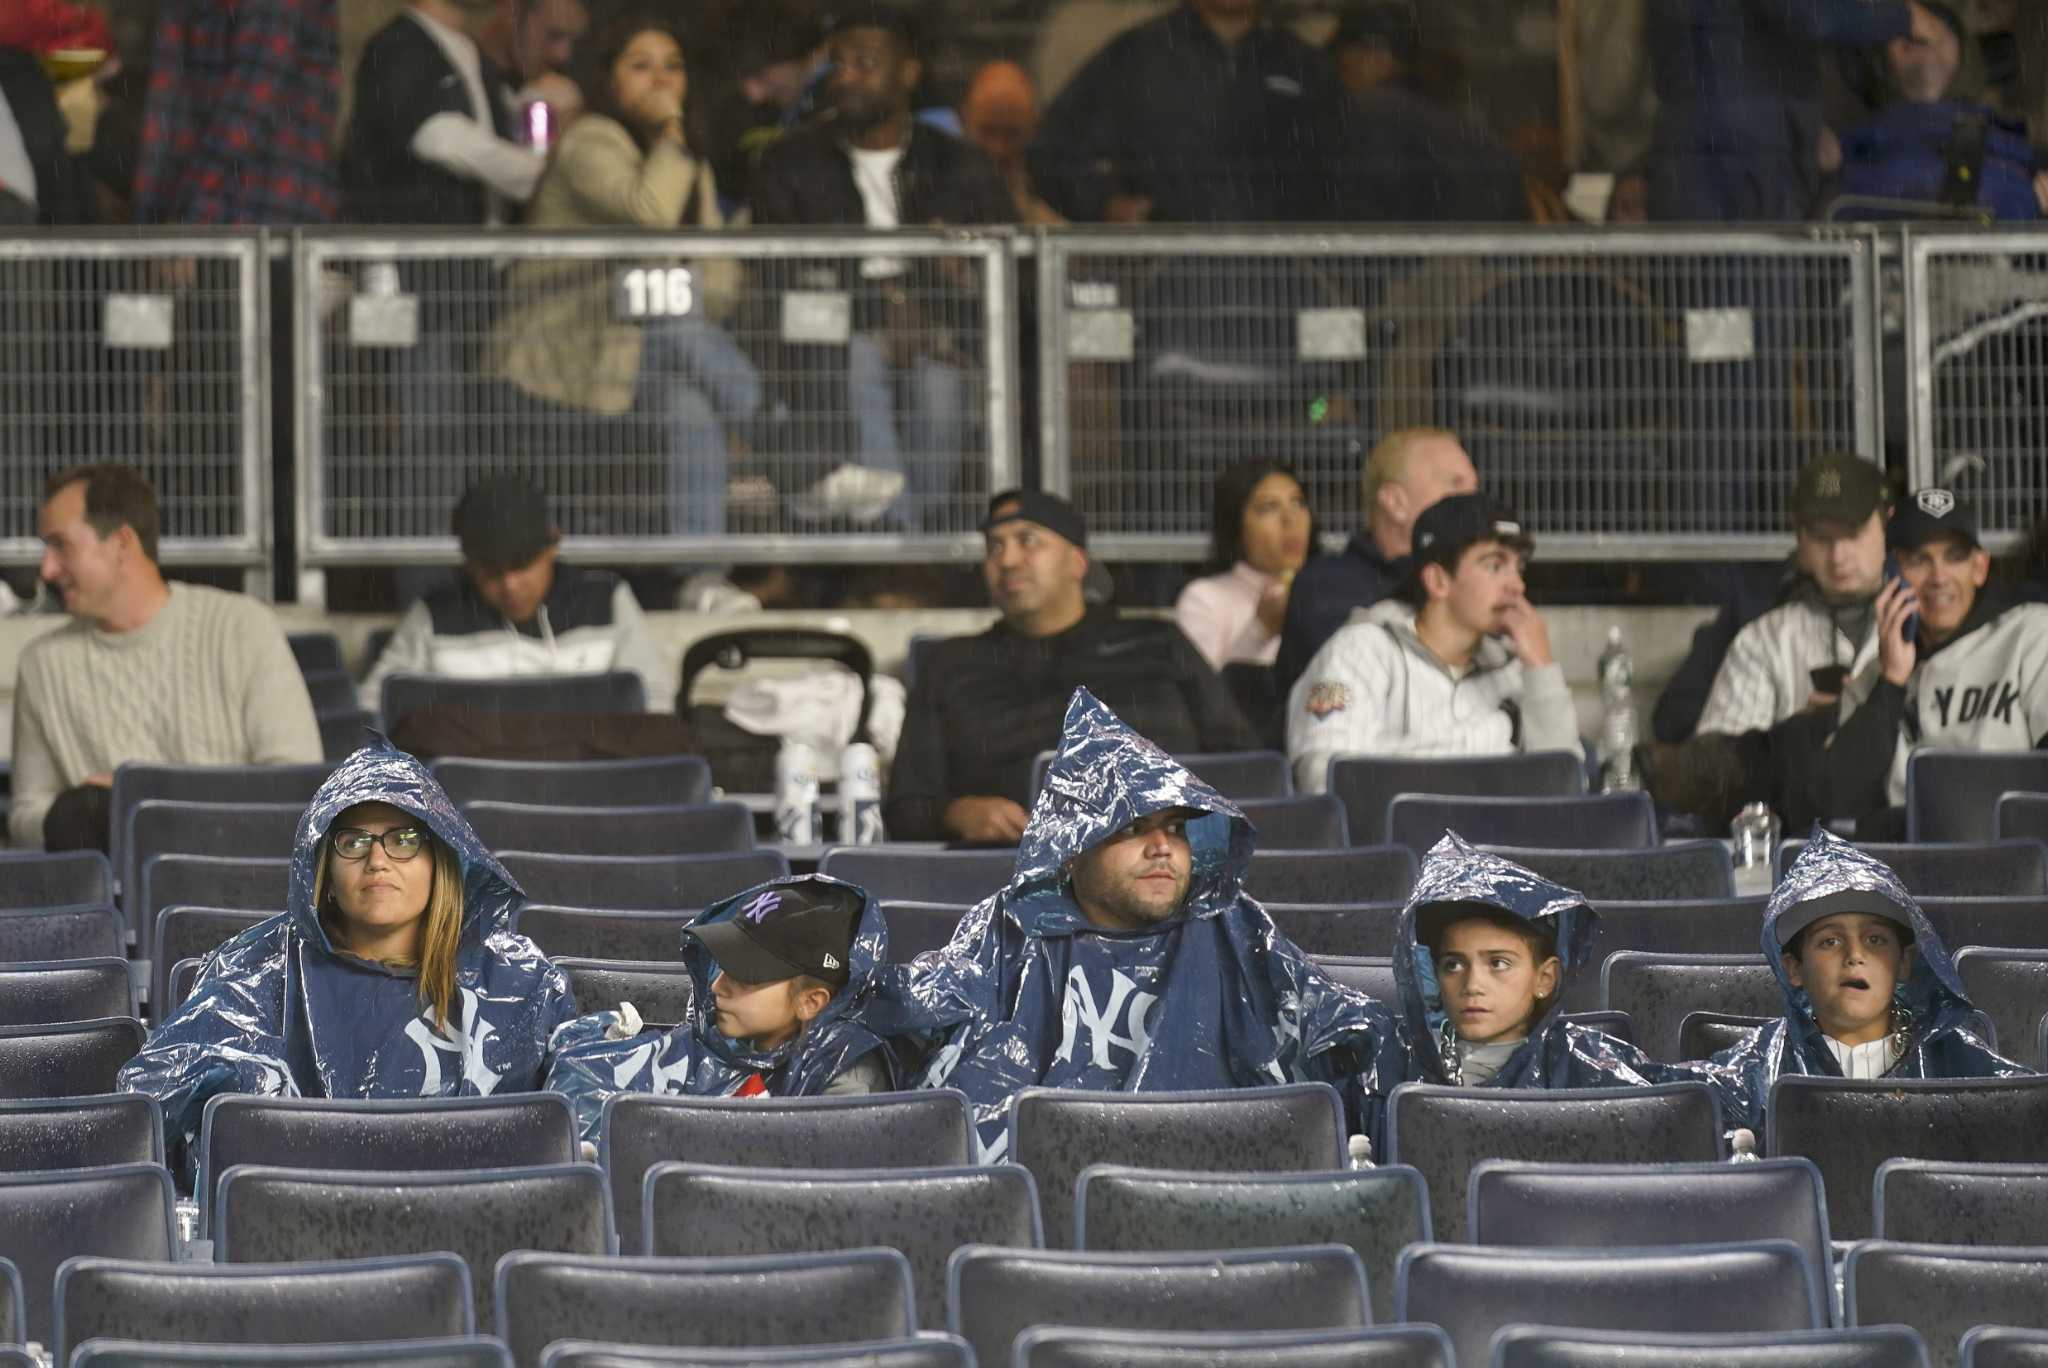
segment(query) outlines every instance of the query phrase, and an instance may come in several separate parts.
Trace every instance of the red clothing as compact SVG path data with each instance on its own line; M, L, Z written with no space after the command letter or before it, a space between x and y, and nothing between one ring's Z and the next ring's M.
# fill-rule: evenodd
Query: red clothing
M0 9L0 47L42 54L65 49L112 49L111 27L103 14L60 0L12 0Z

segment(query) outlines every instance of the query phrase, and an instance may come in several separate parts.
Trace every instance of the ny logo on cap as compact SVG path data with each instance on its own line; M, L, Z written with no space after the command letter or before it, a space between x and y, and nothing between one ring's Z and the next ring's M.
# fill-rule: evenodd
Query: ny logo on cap
M1916 502L1919 508L1930 517L1939 518L1947 516L1956 507L1956 501L1952 492L1946 489L1930 488L1919 492L1916 496Z
M762 923L769 914L779 908L781 901L780 892L768 891L760 895L742 909L740 916L758 924Z
M1836 498L1841 496L1843 491L1841 473L1831 469L1820 472L1816 484L1817 495L1824 498Z

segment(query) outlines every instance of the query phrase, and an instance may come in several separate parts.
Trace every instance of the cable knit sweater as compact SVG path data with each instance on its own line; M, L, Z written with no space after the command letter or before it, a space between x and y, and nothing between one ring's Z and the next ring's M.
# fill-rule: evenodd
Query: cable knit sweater
M142 629L110 634L77 619L35 641L21 653L14 706L10 833L15 846L41 847L43 818L58 794L127 761L208 764L276 764L320 761L323 747L309 696L282 629L267 606L245 596L177 582L161 612Z

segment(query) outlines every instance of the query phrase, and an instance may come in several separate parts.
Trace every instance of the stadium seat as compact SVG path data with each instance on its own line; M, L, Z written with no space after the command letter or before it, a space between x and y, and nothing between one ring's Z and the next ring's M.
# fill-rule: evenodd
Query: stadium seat
M301 671L317 720L345 715L353 717L362 717L356 685L344 670L321 670Z
M118 1069L139 1051L145 1038L141 1023L133 1017L112 1017L60 1025L0 1027L0 1098L51 1098L80 1097L114 1092Z
M109 904L49 908L0 910L0 962L7 963L96 958L125 955L124 923L118 912ZM0 877L4 877L6 866L0 863Z
M2026 1329L2014 1327L1981 1325L1966 1332L1960 1342L1960 1368L2048 1368L2048 1330Z
M578 1154L572 1109L564 1096L549 1091L498 1096L364 1100L219 1094L208 1100L202 1118L198 1181L195 1192L203 1217L211 1215L218 1179L232 1167L247 1165L330 1171L394 1172L523 1168L573 1162Z
M2008 792L2048 793L2048 751L2030 750L2004 752L1931 749L1916 749L1908 756L1906 780L1907 837L1910 842L1984 842L1994 839L1999 799Z
M346 673L347 668L339 640L331 631L291 632L287 639L302 674L316 672L335 672Z
M137 804L129 817L121 873L123 889L140 890L143 867L152 856L168 854L267 859L288 858L294 850L298 825L306 807L305 803L198 802L170 799L149 799ZM282 906L282 891L274 896L273 904Z
M845 847L825 851L818 872L856 884L877 900L933 903L972 906L1004 888L1010 880L1017 858L1015 849L971 850L944 850L887 846Z
M0 1100L0 1173L106 1167L129 1164L163 1164L165 1155L161 1107L149 1096L131 1093L113 1093L72 1098Z
M1669 901L1605 901L1594 904L1599 918L1598 953L1605 957L1624 950L1647 951L1661 954L1754 955L1759 944L1765 901L1764 897ZM1568 1011L1583 1011L1599 1006L1601 987L1598 973L1584 972L1573 975L1563 997Z
M1294 794L1290 765L1284 753L1276 750L1201 753L1173 757L1176 761L1223 796L1235 801L1284 798ZM1034 757L1031 790L1034 800L1040 790L1053 753L1045 750Z
M1694 1011L1686 1014L1679 1026L1677 1057L1684 1060L1701 1060L1709 1058L1738 1043L1751 1032L1782 1018Z
M678 755L615 761L543 762L445 758L431 762L430 771L458 806L483 801L525 803L540 799L553 806L684 805L710 801L712 784L709 763L697 755Z
M1783 1331L1767 1334L1665 1334L1559 1329L1537 1326L1504 1328L1495 1338L1492 1368L1612 1368L1624 1364L1637 1368L1693 1368L1710 1363L1717 1368L1927 1368L1926 1345L1915 1332L1898 1326L1810 1331Z
M1917 1158L1972 1162L2048 1163L2048 1078L1916 1079L1852 1080L1783 1074L1771 1087L1764 1150L1768 1155L1803 1155L1815 1161L1826 1183L1831 1233L1836 1240L1863 1239L1872 1232L1872 1184L1879 1165L1889 1158Z
M1261 903L1279 930L1304 951L1316 957L1329 956L1378 958L1391 955L1404 901L1318 904Z
M163 1004L161 1008L152 1007L153 1020L159 1024L184 1005L194 991L203 960L196 958L185 958L172 965L165 981Z
M1790 1241L1774 1240L1696 1248L1576 1249L1515 1249L1437 1244L1413 1246L1400 1257L1396 1293L1397 1316L1401 1321L1434 1323L1447 1330L1460 1364L1486 1364L1493 1335L1506 1326L1531 1323L1599 1330L1665 1332L1778 1332L1819 1330L1830 1324L1818 1277L1803 1251Z
M1981 843L1932 845L1858 843L1858 848L1887 864L1915 898L2037 897L2048 891L2048 847L2037 841L1998 841ZM1788 840L1780 844L1777 869L1781 880L1806 843L1802 840Z
M1998 800L1990 839L2002 841L2018 839L2048 842L2048 793L2032 792L2004 793Z
M177 1246L171 1175L152 1162L87 1169L14 1173L0 1176L0 1256L13 1264L20 1274L28 1341L50 1345L54 1331L52 1299L57 1269L68 1258L86 1255L121 1259L166 1261L174 1258Z
M1683 1082L1649 1087L1558 1091L1493 1088L1476 1089L1413 1083L1396 1086L1388 1104L1386 1162L1415 1166L1428 1184L1435 1238L1447 1241L1466 1240L1467 1193L1472 1168L1483 1159L1509 1159L1545 1163L1704 1163L1721 1159L1721 1118L1717 1099L1705 1083Z
M948 1283L948 1328L972 1345L979 1363L1010 1363L1020 1333L1037 1325L1159 1331L1219 1331L1353 1329L1371 1324L1363 1271L1355 1254L1341 1245L1323 1245L1247 1251L1118 1254L1011 1250L969 1246L953 1254Z
M2048 895L1943 898L1915 897L1947 947L1977 945L2016 949L2048 949Z
M143 802L152 799L241 804L296 804L303 809L333 767L324 762L271 766L195 766L131 763L119 766L113 776L110 824L112 866L117 870L127 869L125 846L131 813ZM135 921L134 890L123 887L123 907ZM201 897L184 899L196 903L212 903L217 900ZM150 929L136 922L138 936ZM289 849L273 853L288 855Z
M740 803L716 802L680 806L570 807L475 801L461 809L487 847L493 850L544 850L567 855L664 856L746 851L754 848L753 814Z
M1873 1237L1893 1242L1961 1245L2016 1246L2041 1244L2048 1220L2048 1164L1978 1163L1896 1158L1880 1163L1873 1186Z
M1282 798L1246 799L1239 802L1240 809L1253 826L1256 834L1256 848L1262 850L1303 849L1341 849L1350 844L1344 809L1336 799L1328 795L1300 795Z
M1691 840L1638 850L1575 850L1494 846L1493 852L1575 892L1597 906L1606 900L1634 902L1726 899L1734 897L1733 868L1728 849L1717 840Z
M472 709L481 713L571 713L636 714L648 711L642 678L626 670L605 673L486 679L449 678L406 674L386 675L381 686L379 711L387 733L395 733L411 715L431 707Z
M1783 1015L1784 997L1775 972L1756 952L1737 956L1671 955L1623 950L1608 956L1600 968L1601 1002L1605 1008L1626 1011L1639 1029L1639 1043L1651 1058L1664 1061L1680 1061L1680 1031L1687 1014L1706 1009L1729 1014L1758 1017Z
M783 1098L662 1097L623 1093L605 1102L600 1150L613 1194L615 1225L622 1251L645 1248L639 1213L646 1172L661 1161L785 1169L956 1168L972 1162L970 1117L965 1096L952 1089L837 1097Z
M1304 1244L1341 1244L1354 1250L1364 1270L1375 1323L1392 1320L1394 1267L1403 1246L1432 1239L1427 1190L1418 1171L1400 1165L1306 1173L1217 1173L1093 1165L1081 1172L1075 1196L1075 1247L1106 1252L1179 1251L1262 1248Z
M92 1340L73 1356L72 1368L233 1368L513 1368L509 1355L494 1337L470 1336L428 1341L412 1340L350 1345L276 1346L176 1345L126 1340Z
M136 1011L134 986L127 959L115 957L35 963L0 963L0 1027L57 1025L115 1017L133 1017Z
M1398 795L1410 794L1507 798L1569 796L1586 792L1584 761L1566 751L1477 757L1445 757L1353 756L1332 759L1326 788L1344 804L1353 839L1362 843L1387 840L1389 806Z
M26 851L0 851L0 909L43 909L108 906L114 902L114 880L108 858L92 849L58 852Z
M904 963L925 950L938 949L948 944L961 919L969 909L967 905L905 901L887 901L881 907L889 939L890 959Z
M1971 946L1964 947L1954 956L1954 964L1970 1002L1990 1018L2000 1051L2017 1062L2040 1068L2040 1056L2028 1057L2026 1051L2032 1046L2043 1007L2048 1004L2048 949L2022 950Z
M1285 904L1343 904L1405 900L1413 886L1416 871L1413 853L1399 846L1370 846L1338 851L1255 851L1245 883L1246 891L1261 901Z
M24 1347L0 1345L0 1368L46 1368L41 1358Z
M438 1253L320 1265L241 1265L147 1262L95 1258L71 1259L58 1270L55 1298L55 1362L68 1362L71 1349L95 1338L210 1344L316 1344L466 1336L475 1332L469 1271L454 1254Z
M515 915L514 930L530 939L550 958L680 964L682 930L700 914L701 909L669 911L623 910L554 906L530 902Z
M613 857L499 852L500 862L531 898L548 905L671 911L702 908L790 871L787 860L780 850L756 850L747 852L659 857Z
M0 1344L11 1345L23 1343L25 1325L24 1296L20 1274L11 1262L0 1258ZM43 1368L39 1361L32 1358L27 1368Z
M167 906L157 913L155 924L153 978L150 1000L153 1015L160 1021L165 1014L164 1005L173 1001L168 992L168 977L171 967L186 959L201 959L243 931L283 912L284 890L280 889L272 910L248 910L202 906Z
M1388 807L1388 840L1423 855L1450 831L1474 845L1577 849L1639 849L1658 845L1660 837L1653 807L1647 792L1636 791L1550 797L1484 797L1420 794L1400 794Z
M974 1368L971 1350L957 1337L925 1333L914 1339L773 1349L726 1349L632 1346L577 1340L557 1341L542 1355L539 1368L813 1368Z
M658 1256L730 1257L833 1251L878 1246L899 1250L911 1265L920 1329L937 1330L945 1326L947 1262L955 1249L968 1244L1029 1248L1043 1247L1036 1189L1028 1172L1014 1165L939 1169L795 1170L715 1167L672 1162L655 1165L645 1176L642 1219L645 1247L638 1252Z
M2048 1302L2040 1295L2048 1280L2048 1248L1970 1247L1864 1240L1851 1247L1842 1266L1844 1313L1846 1324L1907 1324L1925 1339L1936 1368L1949 1368L1959 1362L1961 1337L1977 1326L2007 1326L2038 1330L2048 1329Z
M374 716L357 708L345 711L316 714L315 720L320 732L323 757L331 763L338 763L370 743L375 724Z
M166 908L186 906L258 912L273 915L282 910L288 896L291 861L286 858L236 858L190 855L157 855L143 866L139 895L125 905L129 920L139 938L150 936L160 913Z
M672 1026L688 1019L695 989L686 967L679 961L666 962L556 957L555 964L567 974L579 1012L588 1013L617 1009L621 1002L631 1002L644 1023Z
M1026 1329L1016 1340L1016 1368L1176 1368L1197 1363L1204 1368L1398 1368L1453 1368L1450 1341L1434 1326L1396 1326L1362 1330L1234 1332L1127 1331L1049 1326Z
M547 1345L566 1338L667 1346L754 1347L901 1340L912 1335L915 1319L909 1264L895 1250L869 1249L845 1252L732 1259L663 1259L515 1253L500 1260L495 1281L496 1330L520 1365L536 1363Z
M1008 1160L1029 1169L1038 1183L1046 1240L1054 1248L1067 1248L1074 1237L1074 1186L1084 1170L1095 1164L1120 1164L1212 1172L1279 1172L1341 1169L1348 1163L1341 1104L1334 1090L1321 1082L1201 1092L1099 1093L1029 1086L1016 1094L1010 1104Z
M1314 955L1314 962L1335 982L1362 992L1380 1002L1390 1004L1399 1002L1399 992L1390 957Z

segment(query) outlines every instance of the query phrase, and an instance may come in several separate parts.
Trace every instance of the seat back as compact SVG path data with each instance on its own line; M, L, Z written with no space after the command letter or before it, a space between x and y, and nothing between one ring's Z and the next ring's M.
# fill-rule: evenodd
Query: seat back
M446 757L432 762L429 769L458 806L487 801L525 803L540 795L555 806L678 805L705 803L712 794L709 762L692 754L639 759L565 762L537 762Z
M2013 949L2048 949L2048 895L1950 898L1919 897L1915 898L1947 946L1977 945Z
M1998 798L1990 840L2028 839L2048 842L2048 792L2007 792Z
M182 1007L192 994L203 961L195 958L186 958L178 961L171 966L164 988L163 1008L153 1009L154 1019L159 1023L171 1013Z
M833 848L824 853L818 872L856 884L877 900L934 903L973 906L1007 886L1016 863L1016 852L1010 849L949 851L882 846Z
M1470 1174L1483 1159L1622 1164L1709 1162L1721 1159L1721 1121L1718 1101L1705 1083L1684 1082L1647 1087L1552 1091L1537 1089L1467 1088L1404 1082L1392 1092L1388 1110L1388 1162L1411 1164L1421 1172L1429 1188L1436 1239L1464 1241Z
M94 849L57 852L27 851L0 851L0 909L41 909L111 905L114 897L114 879L108 858Z
M1965 898L2038 896L2048 890L2048 847L2037 841L2005 840L1934 845L1858 843L1858 848L1887 864L1915 898ZM1777 871L1780 880L1807 843L1802 840L1782 841L1778 852Z
M0 1344L19 1344L24 1342L25 1317L23 1292L20 1274L11 1262L0 1257ZM26 1368L42 1368L37 1360L31 1359Z
M788 861L778 849L714 854L652 857L555 855L525 852L499 852L500 862L533 900L550 905L672 911L701 908L789 872Z
M744 805L731 802L713 802L681 806L602 807L590 806L544 806L483 800L464 806L463 813L491 850L544 850L567 854L662 856L747 851L754 847L754 817Z
M1191 1363L1208 1368L1403 1368L1452 1368L1451 1345L1435 1326L1403 1326L1339 1331L1191 1332L1128 1331L1048 1326L1029 1328L1016 1338L1016 1368L1178 1368Z
M1364 1270L1375 1323L1392 1319L1393 1271L1402 1247L1432 1239L1427 1190L1418 1171L1401 1165L1304 1173L1209 1173L1094 1165L1083 1171L1076 1186L1075 1248L1106 1252L1177 1251L1266 1248L1303 1243L1344 1245L1357 1255Z
M133 981L127 960L115 956L91 959L36 963L0 963L0 1026L45 1026L135 1015L136 1005Z
M1526 1325L1504 1329L1495 1339L1493 1368L1607 1368L1624 1363L1642 1368L1690 1368L1709 1363L1721 1368L1927 1368L1926 1344L1912 1330L1894 1326L1842 1330L1782 1331L1769 1334L1676 1334L1558 1329Z
M1966 1332L1960 1342L1960 1368L2048 1368L2048 1331L2013 1327L1980 1325Z
M115 770L112 783L109 826L113 869L120 872L127 868L126 844L132 813L142 802L153 799L206 803L255 804L296 804L303 810L333 767L324 761L304 764L245 766L197 766L145 763L125 763ZM136 918L135 890L123 887L123 905L140 936L148 930ZM209 903L215 900L202 897L183 899L194 903Z
M1399 992L1391 958L1379 957L1318 955L1314 958L1317 966L1334 981L1363 993L1381 1002L1389 1003L1398 1001Z
M168 1261L176 1255L172 1184L169 1173L158 1163L134 1163L108 1167L0 1175L0 1255L13 1264L21 1274L28 1341L50 1345L54 1331L52 1296L57 1269L68 1258L85 1255L124 1259Z
M54 1361L67 1363L70 1349L94 1338L206 1344L317 1344L465 1336L475 1331L469 1274L462 1261L450 1253L323 1264L239 1265L78 1258L67 1261L56 1275Z
M0 910L0 964L122 956L125 952L123 919L110 904L67 907ZM6 868L0 864L0 878L5 878Z
M1936 1365L1956 1364L1963 1335L1980 1324L2048 1330L2048 1306L2040 1292L2048 1282L2048 1250L2038 1247L1965 1247L1866 1240L1852 1246L1841 1268L1846 1324L1885 1323L1908 1325L1924 1338Z
M1034 1325L1156 1331L1359 1329L1371 1323L1364 1274L1356 1255L1341 1245L1321 1245L1245 1251L1123 1254L1008 1250L969 1246L953 1254L948 1283L948 1328L972 1345L979 1363L1010 1363L1018 1335Z
M268 1368L514 1368L503 1346L493 1337L469 1336L447 1339L394 1341L354 1345L281 1346L173 1345L130 1340L99 1339L88 1342L72 1358L72 1368Z
M943 948L948 944L969 907L958 904L899 901L883 902L881 909L887 929L891 960L905 963L923 951Z
M218 1175L211 1231L218 1263L320 1262L447 1250L462 1256L474 1281L495 1270L499 1259L515 1249L605 1256L613 1250L603 1172L594 1164L566 1163L532 1167L439 1171L357 1172L237 1165ZM476 1287L477 1315L490 1313L490 1292Z
M1523 798L1582 794L1585 790L1585 766L1579 757L1566 751L1475 757L1434 757L1356 756L1335 758L1330 763L1328 788L1346 807L1349 829L1357 841L1387 840L1389 808L1397 795L1410 794Z
M603 959L557 958L554 963L566 973L579 1011L586 1013L616 1009L622 1001L632 1003L644 1022L669 1026L688 1020L695 990L687 968L679 960L668 963Z
M2017 1061L2039 1067L2040 1057L2027 1058L2026 1051L2032 1048L2044 1005L2048 1005L2048 949L2020 950L1967 946L1956 954L1953 961L1971 1003L1990 1018L2001 1052Z
M1402 900L1364 903L1301 904L1261 903L1279 930L1303 950L1317 957L1330 956L1378 958L1390 955L1395 941L1400 915L1405 904Z
M1757 954L1726 956L1655 954L1627 950L1606 957L1600 975L1602 1006L1627 1012L1637 1024L1641 1046L1654 1060L1680 1060L1680 1030L1687 1015L1704 1010L1758 1017L1782 1015L1785 1008L1783 992L1773 969Z
M1604 957L1622 951L1643 951L1666 955L1755 955L1766 900L1761 896L1679 901L1602 901L1595 906L1599 917L1598 950ZM1572 975L1563 997L1567 1011L1589 1010L1599 1004L1601 991L1600 976L1591 972Z
M172 799L146 799L129 814L121 873L124 889L140 891L143 868L151 857L159 855L197 855L237 859L278 857L292 852L305 803L206 802ZM281 889L273 896L272 905L282 906L284 894Z
M1803 1155L1814 1160L1826 1183L1830 1228L1836 1239L1862 1239L1872 1231L1872 1188L1879 1164L1894 1157L1979 1162L2048 1163L2048 1077L1855 1080L1783 1074L1771 1087L1764 1150L1769 1155Z
M1917 749L1908 756L1906 784L1907 839L1912 842L1982 842L1995 839L1997 807L2001 796L2009 792L2048 793L2048 752L2029 750L2000 752L1957 750Z
M1245 882L1246 891L1262 902L1289 904L1341 904L1405 900L1413 885L1417 868L1413 854L1402 846L1371 846L1339 850L1255 851Z
M779 1170L662 1163L646 1174L642 1218L645 1254L715 1257L823 1252L877 1246L901 1251L912 1269L920 1329L937 1330L945 1325L946 1266L954 1250L967 1244L1030 1248L1043 1246L1036 1189L1028 1172L1014 1165L937 1169Z
M1547 797L1489 797L1407 794L1396 797L1389 806L1387 840L1423 855L1451 830L1472 844L1565 849L1639 849L1658 845L1660 836L1649 794L1639 791Z
M463 707L486 713L594 713L635 714L647 711L644 684L638 675L624 670L604 673L521 677L501 679L464 679L402 674L387 675L381 688L380 711L387 733L395 732L411 714L433 707Z
M906 1339L916 1323L909 1265L895 1250L868 1249L844 1252L733 1259L608 1258L516 1252L499 1261L494 1297L497 1332L519 1364L538 1363L545 1346L562 1339L601 1340L627 1344L753 1348L766 1346Z
M1111 1094L1035 1087L1022 1089L1011 1102L1008 1158L1030 1170L1038 1184L1048 1244L1065 1248L1073 1238L1075 1185L1082 1172L1093 1164L1125 1164L1210 1172L1263 1172L1336 1170L1348 1163L1340 1102L1333 1088L1317 1083L1234 1090Z
M657 911L631 909L619 910L554 906L532 902L517 912L513 929L531 939L546 954L555 959L572 958L603 961L666 962L680 964L681 931L700 914L697 910Z
M1737 1044L1756 1030L1780 1019L1776 1017L1760 1017L1696 1011L1686 1014L1680 1025L1677 1057L1684 1060L1701 1060L1708 1059Z
M1225 797L1237 802L1288 797L1294 794L1291 770L1285 753L1275 750L1201 753L1174 757L1179 764ZM1031 788L1034 798L1040 790L1053 753L1045 750L1034 757Z
M606 1101L600 1149L613 1194L615 1223L622 1251L644 1249L640 1200L647 1171L659 1162L675 1161L718 1166L788 1169L955 1168L971 1163L970 1120L966 1097L954 1089L836 1097L782 1098L660 1097L623 1093Z
M1733 868L1728 849L1716 840L1691 840L1638 850L1574 850L1498 846L1494 852L1580 894L1597 905L1605 901L1631 902L1726 899L1734 897Z
M1344 808L1334 797L1325 794L1242 800L1237 805L1254 827L1256 849L1342 849L1350 843Z
M163 1164L165 1155L161 1109L152 1098L137 1093L110 1093L90 1096L0 1101L0 1173L96 1168L134 1164Z
M114 1092L118 1069L141 1050L145 1035L140 1022L132 1017L112 1017L57 1025L0 1027L0 1098L55 1098L78 1097Z
M1487 1363L1492 1336L1506 1326L1529 1323L1618 1331L1759 1333L1816 1330L1829 1324L1818 1277L1802 1250L1790 1241L1773 1240L1695 1248L1577 1249L1512 1249L1438 1244L1413 1246L1403 1254L1397 1275L1396 1314L1402 1321L1435 1323L1447 1330L1460 1363Z
M285 904L289 889L290 860L285 858L248 858L158 854L143 864L139 895L127 904L130 920L141 938L145 921L152 930L160 913L167 908L185 906L259 912L274 916Z
M346 672L346 665L339 640L331 631L288 633L287 640L302 674L312 672Z
M151 1009L159 1022L167 1014L164 1007L172 1001L168 993L169 968L186 959L202 959L229 939L283 911L283 890L279 890L277 904L271 911L197 906L167 906L156 915L155 958L152 967Z
M1895 1158L1879 1165L1874 1183L1872 1232L1875 1238L1896 1242L1953 1245L2014 1246L2038 1244L2048 1221L2048 1164L1978 1163Z
M754 1368L758 1365L770 1368L974 1368L971 1352L957 1337L923 1333L916 1339L774 1349L727 1349L632 1346L577 1340L556 1341L543 1355L540 1368Z

